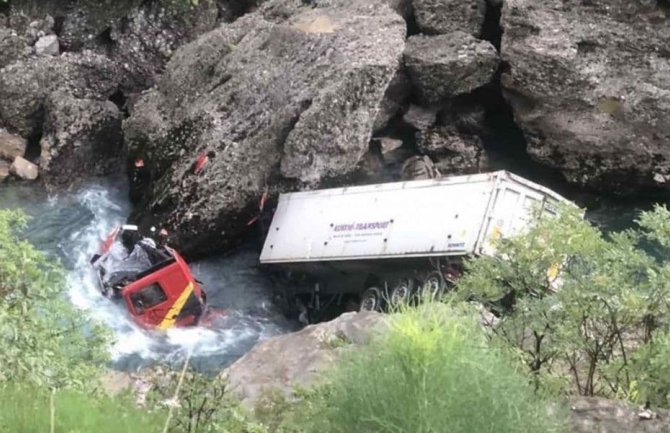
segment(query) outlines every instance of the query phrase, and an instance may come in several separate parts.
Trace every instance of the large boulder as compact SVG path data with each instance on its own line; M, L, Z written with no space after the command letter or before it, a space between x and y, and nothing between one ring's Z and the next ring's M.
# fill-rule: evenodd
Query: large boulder
M417 25L422 32L426 34L444 34L456 31L462 31L477 37L481 35L486 13L486 0L412 0L413 7Z
M56 90L65 91L78 98L107 100L118 88L121 77L120 68L105 57L89 51L78 53L66 53L58 57L40 57L14 63L0 70L0 125L17 132L25 138L40 134L44 115L44 104L47 97Z
M124 126L131 159L143 157L149 183L143 202L132 217L143 224L159 223L171 227L178 244L186 253L199 254L232 245L239 240L258 211L258 201L266 189L278 187L287 179L311 185L352 172L366 152L374 124L387 88L395 74L404 48L405 24L399 15L381 1L338 0L306 6L301 0L270 0L254 12L204 35L175 53L158 85L141 98ZM208 162L196 174L194 163L199 160L204 163L206 153Z
M610 191L667 186L670 179L670 100L670 21L662 2L621 0L592 0L587 2L576 0L506 0L502 13L503 38L502 43L502 57L509 66L501 77L505 96L513 108L516 121L525 134L529 153L540 162L560 169L569 181Z
M24 156L26 151L27 143L25 139L16 135L10 133L0 128L0 158L11 162L18 156Z
M321 373L335 366L342 353L353 346L367 343L376 333L380 333L387 329L384 315L372 311L362 313L346 313L332 321L309 326L298 332L271 338L258 344L249 352L229 367L223 374L227 379L231 390L238 395L242 403L253 408L259 399L270 393L278 392L290 399L296 387L305 386L319 381Z
M52 185L71 183L74 172L79 176L109 174L123 165L120 159L123 141L122 130L122 114L113 102L90 99L78 99L65 92L58 91L51 94L45 104L46 116L43 129L43 136L40 142L41 151L40 164L42 175Z
M408 74L421 100L428 105L438 103L445 98L470 92L491 82L494 77L499 65L499 58L496 50L490 42L479 40L463 32L454 32L445 35L431 36L418 35L408 38L404 57Z
M39 172L37 165L17 155L10 167L9 172L16 177L23 180L34 180L38 178Z
M37 51L51 54L56 51L56 42L66 52L77 52L87 49L106 56L122 67L123 77L123 92L130 96L151 86L177 47L214 27L220 14L215 1L153 1L131 0L109 1L61 0L48 1L28 0L12 0L10 8L10 25L22 34L33 38ZM246 10L245 2L230 0L236 4L235 10ZM54 41L52 27L58 31L58 40ZM49 42L46 52L42 45Z
M32 49L29 45L29 41L27 38L20 36L15 30L1 26L0 24L0 69L21 59L24 59L32 53Z

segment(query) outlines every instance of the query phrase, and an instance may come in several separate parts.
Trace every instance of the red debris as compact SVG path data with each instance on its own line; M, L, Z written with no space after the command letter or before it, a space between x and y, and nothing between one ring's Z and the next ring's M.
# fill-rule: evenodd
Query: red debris
M204 152L198 156L194 166L194 174L198 174L202 171L209 160L208 154Z

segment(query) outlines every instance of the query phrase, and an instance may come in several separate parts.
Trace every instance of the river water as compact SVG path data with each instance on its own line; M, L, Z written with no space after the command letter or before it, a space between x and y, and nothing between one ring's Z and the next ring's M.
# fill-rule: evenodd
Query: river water
M27 184L0 185L0 208L22 208L32 219L25 233L26 237L40 249L61 260L68 273L68 296L74 305L113 330L115 341L111 348L112 367L123 370L134 370L142 366L158 362L176 363L182 360L187 352L192 351L191 365L203 372L213 372L229 364L241 356L260 340L296 329L296 324L285 319L271 304L271 281L257 269L258 253L253 246L241 248L228 255L212 257L191 264L192 270L208 293L208 302L212 307L224 310L224 314L208 327L173 329L164 333L144 331L135 325L122 307L114 304L99 293L88 259L97 251L104 236L116 225L124 223L130 211L126 182L122 179L111 178L92 181L70 192L50 196L42 188Z
M121 178L107 178L92 181L70 192L51 195L38 186L27 184L0 185L0 208L22 208L32 219L25 233L27 238L40 249L61 260L68 273L68 286L67 295L75 306L108 326L113 332L115 341L111 348L113 367L122 370L132 370L157 362L179 363L192 350L192 365L203 372L214 372L236 360L260 340L297 329L297 324L285 319L271 303L271 281L257 268L259 247L250 245L223 256L216 256L190 264L197 278L203 282L211 306L225 310L225 314L211 326L169 330L165 333L151 332L139 329L132 321L121 306L113 304L99 293L92 270L87 261L98 249L101 241L112 228L126 221L130 211L126 181ZM640 210L652 208L654 202L665 201L665 197L615 198L583 194L559 184L552 185L550 181L528 172L522 174L537 182L544 183L589 209L586 216L606 230L619 230L630 226Z

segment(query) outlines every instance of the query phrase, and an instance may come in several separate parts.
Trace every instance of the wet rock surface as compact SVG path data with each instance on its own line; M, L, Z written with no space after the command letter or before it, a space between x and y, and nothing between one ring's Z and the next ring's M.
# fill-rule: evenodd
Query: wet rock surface
M594 188L627 191L643 188L666 187L670 177L670 125L667 121L670 116L670 55L668 49L670 30L668 11L661 3L623 0L607 1L558 1L510 0L505 2L502 14L503 37L502 44L502 57L509 65L502 77L505 95L514 110L515 120L525 134L529 153L540 162L560 169L569 181Z
M298 182L315 186L325 179L353 172L365 154L385 92L396 73L404 46L405 24L401 17L384 3L341 0L306 7L302 1L275 0L265 3L256 11L204 35L175 53L158 85L140 99L124 128L132 159L143 157L151 182L134 217L144 223L166 225L179 235L178 244L187 253L198 254L234 244L247 229L247 225L258 212L258 201L267 188L279 188L287 182ZM209 153L206 164L197 174L193 164Z
M238 395L244 405L252 408L256 402L267 393L277 391L290 399L295 387L318 382L323 371L334 367L341 354L353 346L364 344L373 336L386 328L384 315L373 312L346 313L332 321L309 326L298 332L272 338L256 345L252 350L229 367L223 373L230 385L230 389Z

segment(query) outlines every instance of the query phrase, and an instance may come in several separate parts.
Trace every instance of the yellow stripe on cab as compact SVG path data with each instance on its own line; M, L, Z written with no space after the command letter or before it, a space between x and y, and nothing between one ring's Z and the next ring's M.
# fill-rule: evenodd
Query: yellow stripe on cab
M162 321L157 329L166 330L174 326L177 318L184 306L189 297L193 291L193 285L190 281L185 289L169 310L165 317Z

